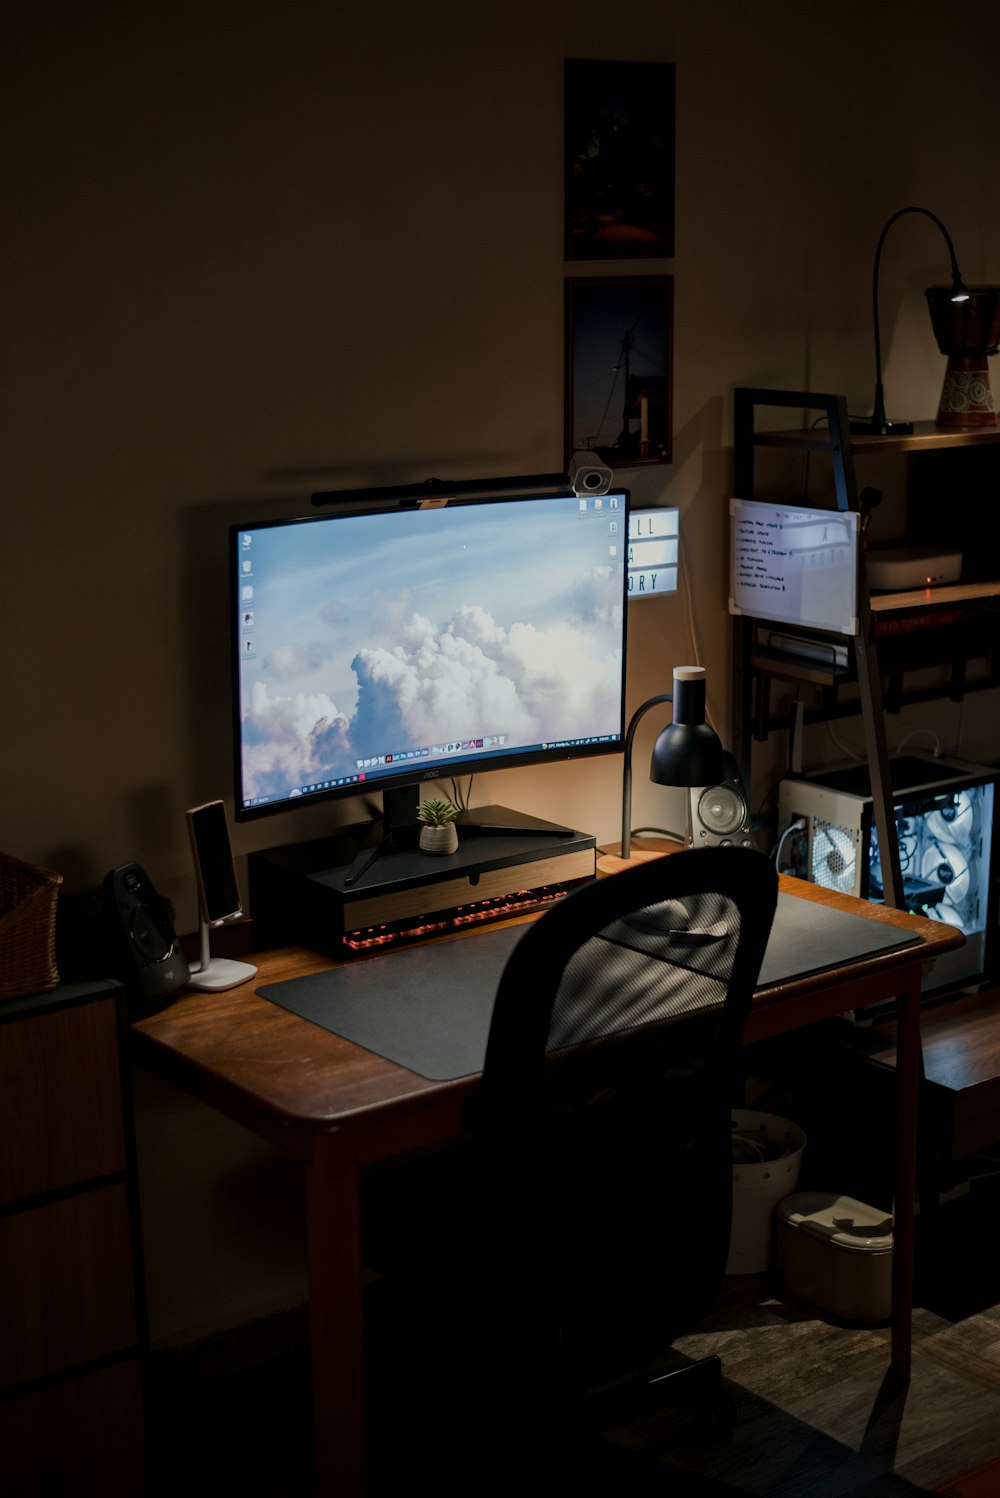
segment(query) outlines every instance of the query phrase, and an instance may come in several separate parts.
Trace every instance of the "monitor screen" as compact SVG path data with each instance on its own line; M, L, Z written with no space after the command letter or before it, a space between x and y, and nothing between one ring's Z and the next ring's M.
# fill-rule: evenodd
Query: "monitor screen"
M471 500L423 501L364 508L342 506L300 519L232 527L231 540L236 767L235 814L241 821L320 800L484 771L618 751L623 743L628 491L615 490L602 496L531 493Z

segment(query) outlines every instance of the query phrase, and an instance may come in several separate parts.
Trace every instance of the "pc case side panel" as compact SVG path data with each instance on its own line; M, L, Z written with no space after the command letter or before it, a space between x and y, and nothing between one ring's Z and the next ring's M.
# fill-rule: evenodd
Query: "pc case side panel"
M784 828L801 819L806 825L806 855L799 876L835 892L861 896L866 882L862 851L865 846L862 836L867 799L802 780L786 778L779 787L779 823Z
M964 933L966 945L937 959L925 974L924 996L945 997L952 993L974 990L995 978L999 850L992 828L1000 777L997 769L954 762L952 775L912 785L894 795L893 810L899 845L904 897L910 911L951 924ZM792 871L827 888L873 900L882 899L881 871L870 797L825 785L820 780L789 776L779 787L779 826L787 828L799 819L806 824L800 845L806 850Z
M918 913L950 925L964 933L965 946L940 958L924 982L925 994L974 990L993 977L995 920L994 916L996 851L993 826L997 781L980 778L963 783L957 780L949 785L934 807L918 802L900 802L895 808L904 880L910 891L909 907ZM877 844L873 838L870 860L876 885Z

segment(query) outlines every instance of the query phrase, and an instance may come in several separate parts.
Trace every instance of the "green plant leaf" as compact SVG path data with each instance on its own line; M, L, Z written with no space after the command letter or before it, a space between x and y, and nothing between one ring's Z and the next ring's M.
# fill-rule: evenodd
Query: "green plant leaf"
M448 798L435 797L424 800L418 807L417 816L418 821L431 826L445 826L458 816L458 810Z

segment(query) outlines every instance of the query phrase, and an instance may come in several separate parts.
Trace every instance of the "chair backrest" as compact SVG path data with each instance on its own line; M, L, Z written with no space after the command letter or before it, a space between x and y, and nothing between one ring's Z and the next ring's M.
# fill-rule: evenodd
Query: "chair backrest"
M731 1116L743 1030L770 932L777 896L777 875L769 860L752 849L713 849L682 851L598 881L566 898L525 931L500 979L473 1119L489 1155L498 1256L521 1281L517 1295L558 1326L563 1349L584 1371L590 1354L601 1364L617 1349L629 1360L644 1343L668 1341L702 1318L717 1293L728 1255L732 1205Z

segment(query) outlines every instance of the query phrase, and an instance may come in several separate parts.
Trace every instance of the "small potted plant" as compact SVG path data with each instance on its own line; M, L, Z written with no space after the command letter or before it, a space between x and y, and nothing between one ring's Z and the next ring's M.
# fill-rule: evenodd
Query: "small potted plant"
M434 854L450 854L455 852L458 846L458 834L454 823L459 811L448 798L436 797L424 800L418 807L417 820L422 824L418 844L423 852Z

